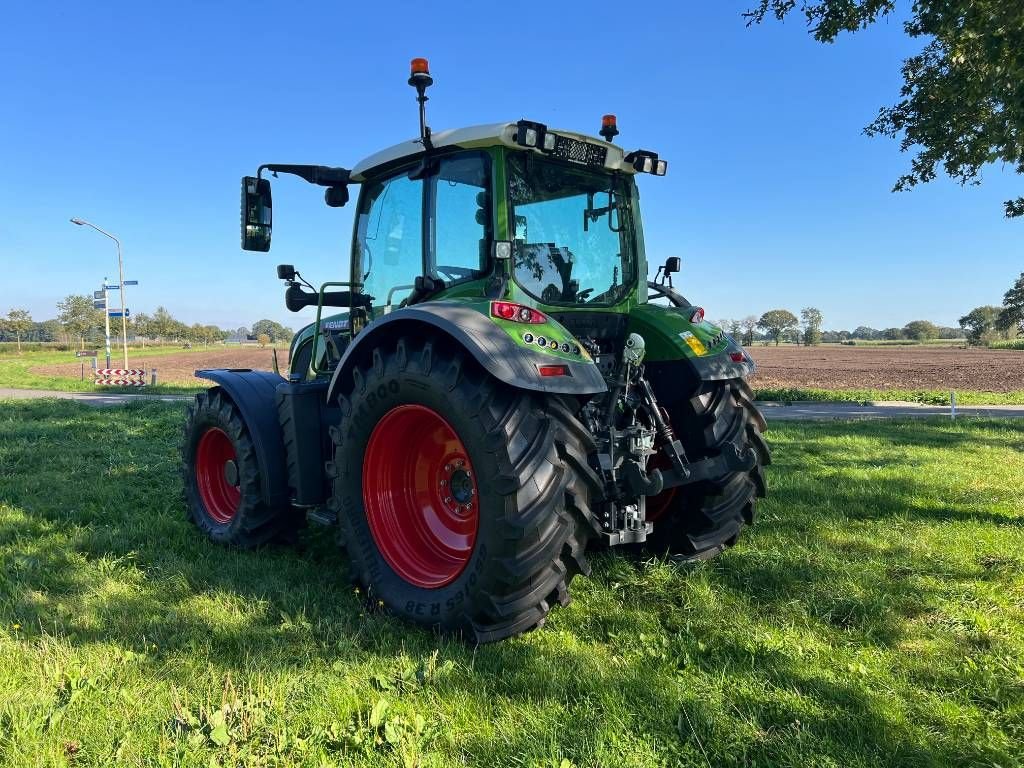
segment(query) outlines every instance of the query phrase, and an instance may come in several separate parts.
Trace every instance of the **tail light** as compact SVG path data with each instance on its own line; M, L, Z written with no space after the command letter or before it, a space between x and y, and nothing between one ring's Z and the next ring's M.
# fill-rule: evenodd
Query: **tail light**
M545 314L533 308L513 302L495 301L491 303L491 316L499 319L528 324L542 324L548 321Z
M690 317L690 322L694 324L698 324L704 321L705 314L705 310L701 307L696 307Z
M571 376L568 365L538 365L538 371L541 377Z

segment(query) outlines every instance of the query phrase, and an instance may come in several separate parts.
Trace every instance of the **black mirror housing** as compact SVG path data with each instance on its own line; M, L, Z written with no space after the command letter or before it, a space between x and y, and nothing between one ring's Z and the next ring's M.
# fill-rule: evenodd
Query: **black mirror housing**
M270 250L272 227L272 201L270 180L247 176L242 178L241 205L241 245L244 250L266 252Z
M292 264L282 264L277 266L277 275L278 279L291 281L295 279L296 272Z
M664 267L664 273L669 274L678 273L681 269L681 257L667 257Z

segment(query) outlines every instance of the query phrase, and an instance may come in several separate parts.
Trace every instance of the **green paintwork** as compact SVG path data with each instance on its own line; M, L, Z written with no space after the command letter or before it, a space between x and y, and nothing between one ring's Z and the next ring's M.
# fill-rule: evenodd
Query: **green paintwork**
M696 324L690 322L689 317L693 310L646 303L635 307L630 313L627 330L644 336L646 344L646 359L650 361L665 361L686 358L711 356L725 350L729 343L727 335L721 333L721 329L707 321ZM680 334L691 333L699 343L697 350L693 349ZM706 351L699 355L700 347ZM712 342L717 338L717 344Z

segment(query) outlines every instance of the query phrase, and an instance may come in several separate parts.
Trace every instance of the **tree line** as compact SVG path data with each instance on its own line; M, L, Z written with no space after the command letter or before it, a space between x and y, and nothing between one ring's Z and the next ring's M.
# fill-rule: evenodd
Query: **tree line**
M11 308L4 316L0 316L0 342L16 342L19 353L22 342L37 343L63 342L84 348L86 343L100 343L104 337L104 310L94 308L92 297L84 295L69 295L56 304L56 318L36 322L24 308ZM152 314L140 313L127 319L128 337L144 344L148 341L210 345L223 342L230 338L240 341L253 340L263 344L291 341L293 330L270 319L261 319L251 326L228 330L215 325L196 323L190 325L174 317L168 309L160 305ZM121 337L121 318L111 318L110 329L112 339Z
M926 341L934 339L966 339L970 344L986 345L994 341L1024 337L1024 272L1005 294L1001 306L988 305L976 308L959 319L959 327L942 326L927 320L914 320L901 327L878 329L866 326L859 326L851 331L843 330L823 330L823 313L815 307L806 307L800 311L800 317L786 309L769 310L760 316L750 315L740 319L722 319L716 322L747 346L759 341L770 343L788 342L809 345L824 343L840 343L851 340Z

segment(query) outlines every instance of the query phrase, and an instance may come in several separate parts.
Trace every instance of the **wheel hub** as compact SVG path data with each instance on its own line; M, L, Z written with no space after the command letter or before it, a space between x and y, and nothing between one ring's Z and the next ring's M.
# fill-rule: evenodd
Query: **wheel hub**
M363 501L370 532L383 558L398 575L411 584L425 588L441 587L457 578L468 563L473 551L478 527L479 511L474 472L465 446L449 423L436 412L425 406L409 404L396 407L383 416L371 434L363 461Z

